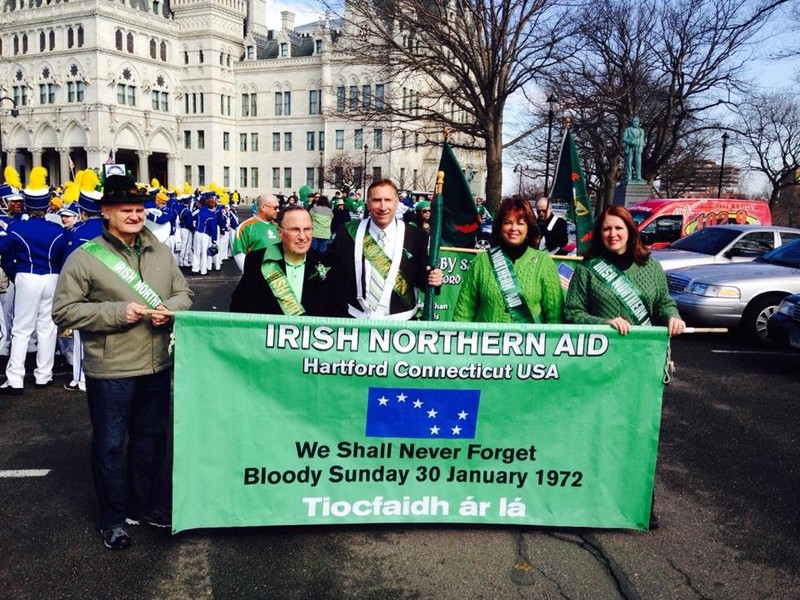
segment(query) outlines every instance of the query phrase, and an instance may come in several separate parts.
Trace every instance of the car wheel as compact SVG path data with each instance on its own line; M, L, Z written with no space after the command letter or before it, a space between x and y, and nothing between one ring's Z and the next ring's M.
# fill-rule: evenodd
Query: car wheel
M488 250L491 246L489 238L483 237L477 237L475 244L475 248L481 250Z
M783 297L778 295L767 295L756 299L751 302L746 309L742 317L741 324L742 329L745 335L758 345L763 346L771 346L773 343L769 336L767 328L767 322L769 318L778 308Z

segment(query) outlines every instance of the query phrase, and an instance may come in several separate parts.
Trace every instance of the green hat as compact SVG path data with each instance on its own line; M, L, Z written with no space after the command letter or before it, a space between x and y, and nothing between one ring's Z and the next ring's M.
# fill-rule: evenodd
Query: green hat
M424 201L419 201L415 206L415 210L420 211L431 208L431 202L426 200L422 200Z

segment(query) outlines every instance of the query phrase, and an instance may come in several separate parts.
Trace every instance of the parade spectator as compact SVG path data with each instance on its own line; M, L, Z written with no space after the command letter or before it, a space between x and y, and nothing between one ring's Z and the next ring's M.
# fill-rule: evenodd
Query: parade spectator
M14 313L11 335L10 355L6 368L6 380L0 387L0 393L8 395L23 395L26 357L31 336L35 333L37 341L35 383L36 387L46 387L52 382L57 334L57 328L51 316L51 310L57 277L63 263L67 245L66 235L62 227L43 218L50 207L51 192L46 183L47 171L42 167L34 167L31 172L29 184L23 191L24 202L29 218L14 221L6 227L6 236L0 237L0 253L12 255L15 269Z
M233 258L240 270L243 271L246 254L255 250L264 248L279 242L276 219L280 208L280 203L276 195L262 194L255 200L256 212L254 216L243 221L237 229L233 243Z
M158 527L170 527L170 516L163 499L156 497L156 477L166 456L171 394L170 311L189 309L192 294L169 249L144 228L145 213L140 195L131 177L117 175L106 178L102 201L104 224L103 235L73 252L59 277L53 315L59 327L80 329L83 333L87 395L92 427L91 459L96 491L100 507L100 530L104 545L111 550L126 549L132 542L126 524L146 523Z
M492 215L485 205L485 198L481 197L476 197L475 201L478 217L482 223L488 219L492 219Z
M325 253L331 240L331 224L334 216L327 196L323 195L317 197L310 211L314 230L311 248L321 253Z
M554 214L552 209L551 200L547 197L541 197L536 201L537 220L537 224L542 235L540 245L540 249L555 255L566 255L567 251L563 249L569 243L567 223L564 219Z
M352 219L350 213L346 209L344 199L340 196L335 202L331 224L331 240L335 239L337 233L343 224L348 222Z
M556 266L550 256L538 249L539 233L529 202L519 197L505 199L501 204L492 223L492 247L475 258L466 274L454 311L453 320L468 322L531 323L537 322L556 323L562 322L563 294Z
M430 234L431 205L430 201L424 200L417 203L415 207L413 224L423 229L426 233Z
M232 296L230 310L234 312L273 314L323 316L329 315L332 295L330 269L323 264L321 254L312 249L312 219L308 211L301 206L293 206L282 211L278 218L280 242L248 253L245 259L243 275Z
M418 290L430 285L437 287L441 285L443 277L441 269L430 270L428 263L428 236L421 228L409 227L395 217L399 200L397 186L390 180L384 179L372 182L367 191L367 208L370 218L351 221L342 226L330 248L340 287L336 298L342 303L337 310L337 314L359 318L404 320L413 319L417 312Z

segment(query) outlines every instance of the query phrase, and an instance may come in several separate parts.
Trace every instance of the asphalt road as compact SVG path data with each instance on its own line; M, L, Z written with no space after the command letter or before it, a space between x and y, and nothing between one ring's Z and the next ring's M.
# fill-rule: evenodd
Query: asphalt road
M755 350L727 335L694 335L672 342L677 371L665 393L656 493L661 529L647 533L583 529L446 526L312 527L255 528L189 531L173 536L163 530L135 527L133 547L123 552L106 551L100 540L88 455L90 432L84 394L63 390L68 374L61 371L52 387L39 391L28 385L24 396L0 399L0 583L0 598L94 598L381 599L454 599L559 598L586 599L647 598L691 599L800 598L798 498L800 494L800 412L800 355ZM236 266L228 260L222 272L190 278L197 310L225 310L237 276ZM8 471L44 469L47 473L36 477L11 477ZM632 370L621 386L635 383Z

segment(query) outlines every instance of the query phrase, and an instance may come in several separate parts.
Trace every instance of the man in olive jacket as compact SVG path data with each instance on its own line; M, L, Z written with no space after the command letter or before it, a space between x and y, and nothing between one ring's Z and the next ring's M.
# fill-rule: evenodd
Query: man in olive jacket
M172 312L190 308L192 292L172 257L170 249L145 228L144 196L140 195L132 178L120 175L107 177L101 204L104 222L103 233L73 252L59 275L53 306L53 319L59 327L77 329L82 333L87 396L93 432L91 454L93 473L101 514L101 533L105 547L119 551L131 545L126 525L144 522L159 527L170 527L169 513L155 496L155 479L165 458L170 409L171 358L168 352ZM129 439L126 456L124 444L127 433Z

